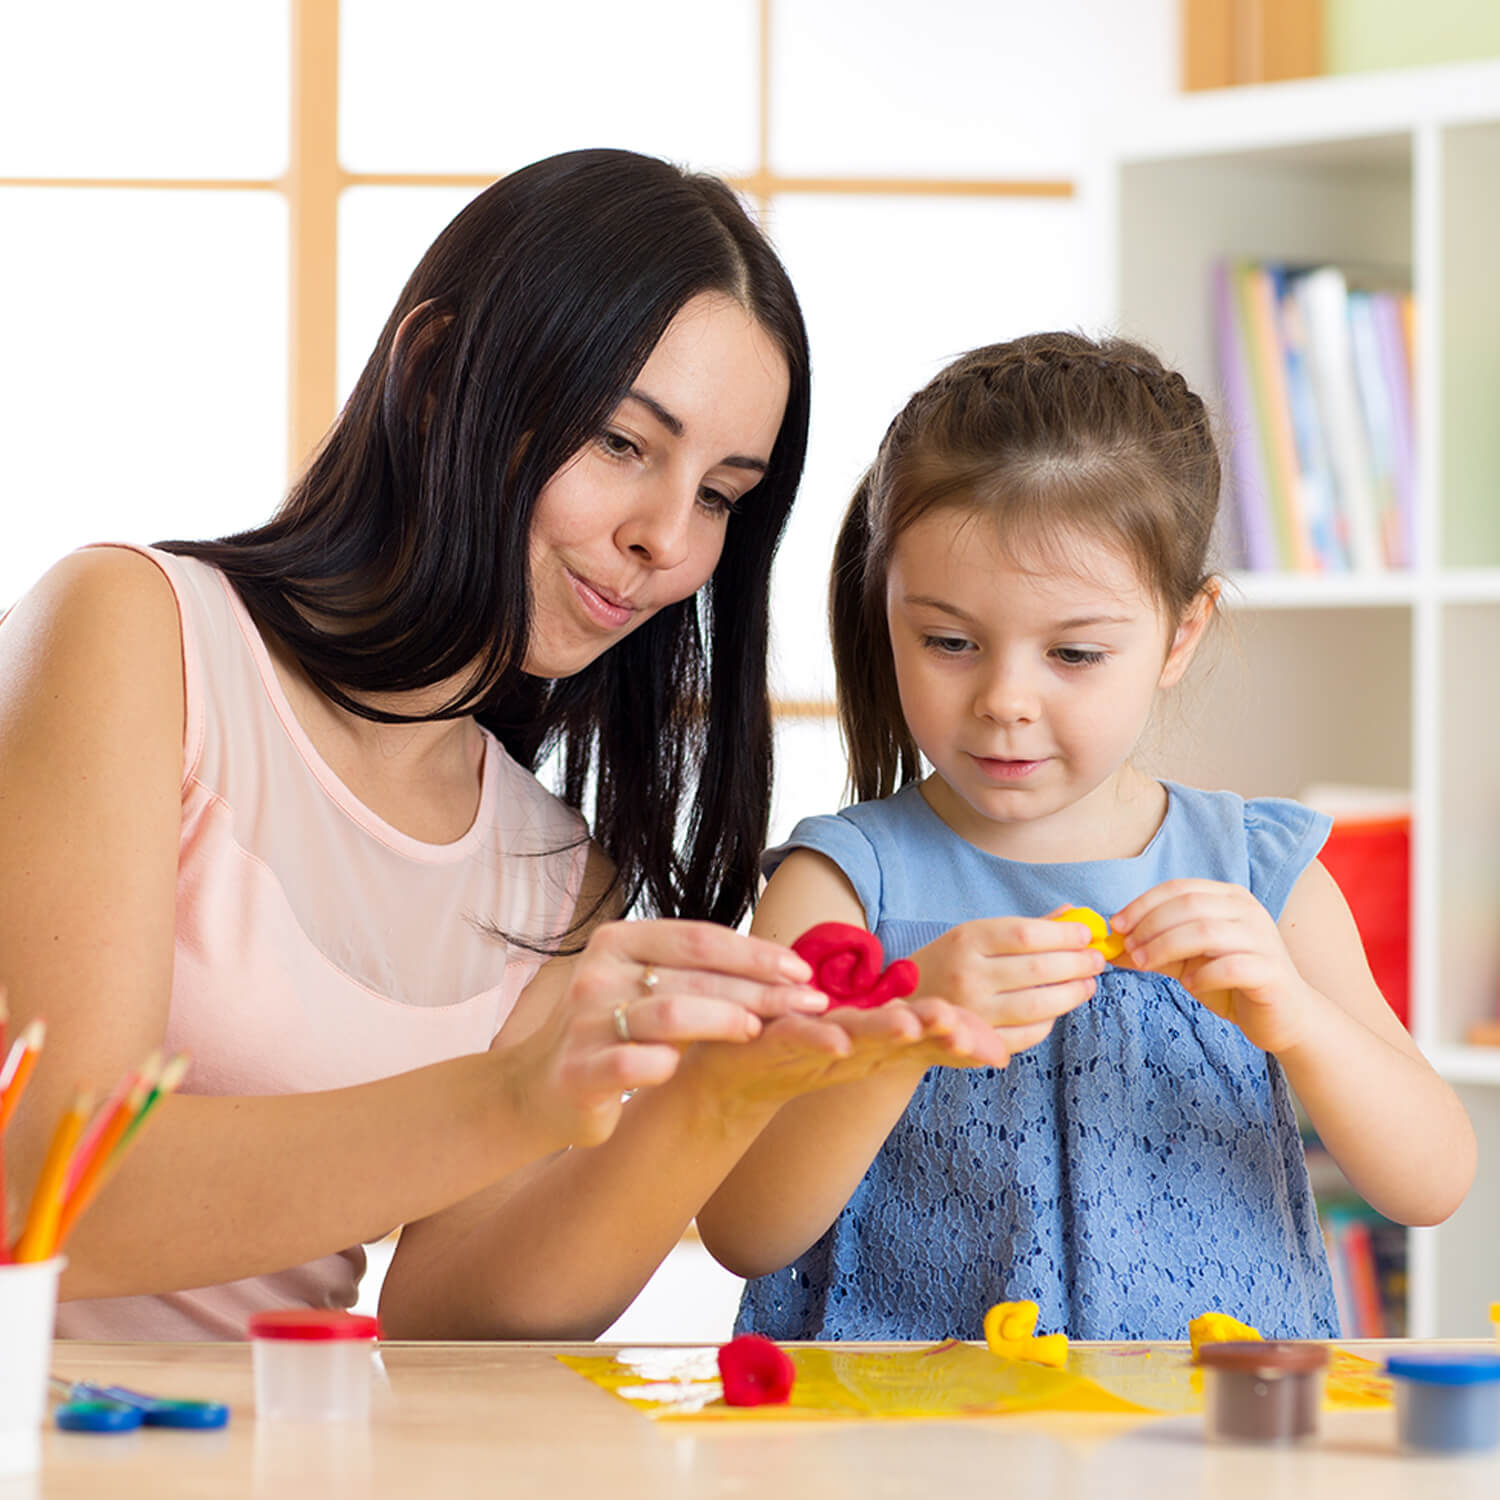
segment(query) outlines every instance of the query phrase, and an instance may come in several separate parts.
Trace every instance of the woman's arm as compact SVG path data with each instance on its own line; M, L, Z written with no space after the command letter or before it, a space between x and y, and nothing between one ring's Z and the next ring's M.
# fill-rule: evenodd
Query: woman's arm
M909 1007L922 1016L940 1017L936 1029L904 1049L860 1045L858 1029L871 1011L848 1016L856 1052L845 1070L830 1073L823 1086L783 1106L697 1217L704 1243L728 1269L750 1278L784 1266L816 1241L843 1209L930 1065L1004 1066L1010 1054L1040 1042L1056 1017L1089 999L1104 961L1086 947L1088 933L1080 926L1034 919L998 918L962 924L913 955L923 977ZM771 877L751 930L787 943L816 921L840 921L865 926L863 907L843 872L821 854L800 849L789 856ZM958 1049L948 1043L949 1034L963 1037Z
M1296 882L1278 922L1243 887L1203 881L1171 881L1132 901L1115 919L1116 929L1130 933L1128 952L1136 965L1171 973L1211 1009L1237 1025L1253 1043L1276 1055L1319 1136L1358 1192L1383 1214L1401 1223L1438 1223L1457 1209L1473 1179L1477 1155L1473 1129L1455 1093L1433 1070L1388 1006L1371 975L1356 926L1338 887L1321 863L1314 861Z
M170 995L182 778L183 700L181 639L173 591L157 567L137 554L112 550L80 554L63 561L7 616L0 630L0 963L16 1025L40 1014L48 1025L46 1048L6 1142L13 1203L24 1202L46 1148L48 1132L75 1086L107 1088L163 1041ZM604 993L593 993L516 1045L353 1088L302 1095L237 1098L175 1096L163 1101L146 1138L70 1238L64 1296L111 1296L203 1285L284 1268L365 1240L480 1191L519 1166L575 1141L598 1141L614 1126L623 1090L662 1082L678 1065L674 1046L619 1046ZM749 1034L739 1005L705 1001L711 1024L673 1034L674 1016L643 1017L653 1041Z
M844 1010L825 1020L792 1013L771 1022L758 1038L742 1045L707 1044L691 1047L670 1084L632 1099L608 1143L565 1153L403 1231L382 1292L382 1324L394 1336L421 1331L428 1336L522 1338L595 1337L619 1316L680 1237L692 1217L787 1098L865 1075L925 1040L927 1058L974 1054L1001 1063L1006 1056L984 1024L936 1000L913 1007L893 1004L871 1012ZM659 972L676 976L672 987L684 996L703 990L720 993L739 982L724 971L747 951L784 956L784 948L712 927L696 933L704 945L693 957L675 957L668 944L691 927L680 923L622 923L598 937L654 944ZM497 1044L555 1007L582 960L549 963L528 988Z

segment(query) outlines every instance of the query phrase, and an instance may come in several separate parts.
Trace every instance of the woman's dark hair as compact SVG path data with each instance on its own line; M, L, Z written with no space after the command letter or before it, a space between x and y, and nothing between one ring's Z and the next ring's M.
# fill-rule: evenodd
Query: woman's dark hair
M1206 562L1220 495L1220 463L1204 402L1148 349L1134 342L1053 331L976 349L961 356L913 396L893 421L849 505L836 544L829 595L840 724L850 756L851 785L857 801L884 797L921 775L920 751L902 715L886 613L886 575L896 541L909 526L939 506L971 511L994 523L1001 545L1046 565L1070 568L1069 547L1078 536L1104 537L1126 556L1167 617L1179 621L1213 577Z
M468 685L432 718L475 714L528 769L560 745L564 798L579 808L591 790L593 834L614 863L621 909L736 923L750 904L768 819L772 739L766 668L770 567L802 471L808 422L810 360L796 296L775 253L725 182L627 151L597 149L560 154L525 167L483 191L442 231L410 277L349 400L277 514L266 525L215 541L162 543L224 570L259 625L284 641L309 679L337 705L371 720L402 721L369 705L369 696L424 688L457 676ZM661 611L575 676L546 682L522 671L530 622L528 539L538 492L601 429L678 311L695 295L718 292L741 303L782 350L791 380L785 415L762 481L728 526L722 561L700 593Z

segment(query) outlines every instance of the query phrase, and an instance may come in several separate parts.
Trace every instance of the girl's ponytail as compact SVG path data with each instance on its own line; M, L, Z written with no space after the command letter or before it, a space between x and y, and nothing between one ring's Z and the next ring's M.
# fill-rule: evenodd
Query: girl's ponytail
M848 506L835 545L829 597L829 617L837 684L838 717L850 764L850 786L856 802L886 797L920 775L920 753L902 717L885 609L884 588L885 558L875 556L870 521L873 469L864 474Z

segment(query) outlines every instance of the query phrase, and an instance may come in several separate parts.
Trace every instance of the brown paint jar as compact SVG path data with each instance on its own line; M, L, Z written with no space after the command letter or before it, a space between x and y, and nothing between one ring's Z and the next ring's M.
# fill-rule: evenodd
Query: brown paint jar
M1214 1342L1199 1349L1199 1362L1203 1372L1206 1434L1212 1439L1235 1442L1290 1443L1315 1435L1329 1353L1324 1345L1308 1341L1251 1341Z

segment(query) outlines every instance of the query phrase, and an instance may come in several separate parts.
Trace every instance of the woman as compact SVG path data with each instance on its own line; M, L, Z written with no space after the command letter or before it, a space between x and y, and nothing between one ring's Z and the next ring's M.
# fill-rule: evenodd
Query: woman
M612 1211L559 1150L605 1141L620 1118L622 1092L666 1082L687 1043L748 1041L764 1018L823 1008L794 954L727 929L747 908L767 815L771 747L764 658L770 564L801 472L808 413L808 360L799 307L777 259L725 185L630 153L592 150L539 161L480 194L438 238L410 279L346 407L274 520L221 542L85 550L54 566L0 627L0 964L14 1019L46 1018L47 1049L6 1143L14 1185L35 1177L50 1128L77 1082L106 1087L158 1045L192 1054L188 1080L70 1240L58 1331L71 1337L239 1337L257 1307L351 1302L368 1241L406 1224L381 1304L388 1332L410 1336L588 1331L635 1291L711 1183L686 1170L649 1218L652 1244L629 1244L579 1299ZM599 1161L620 1189L652 1192L656 1141L636 1136ZM672 1131L708 1097L706 1082L643 1114L646 1133ZM555 747L567 800L552 798L529 773ZM593 843L573 807L593 794ZM660 920L610 921L635 905Z

